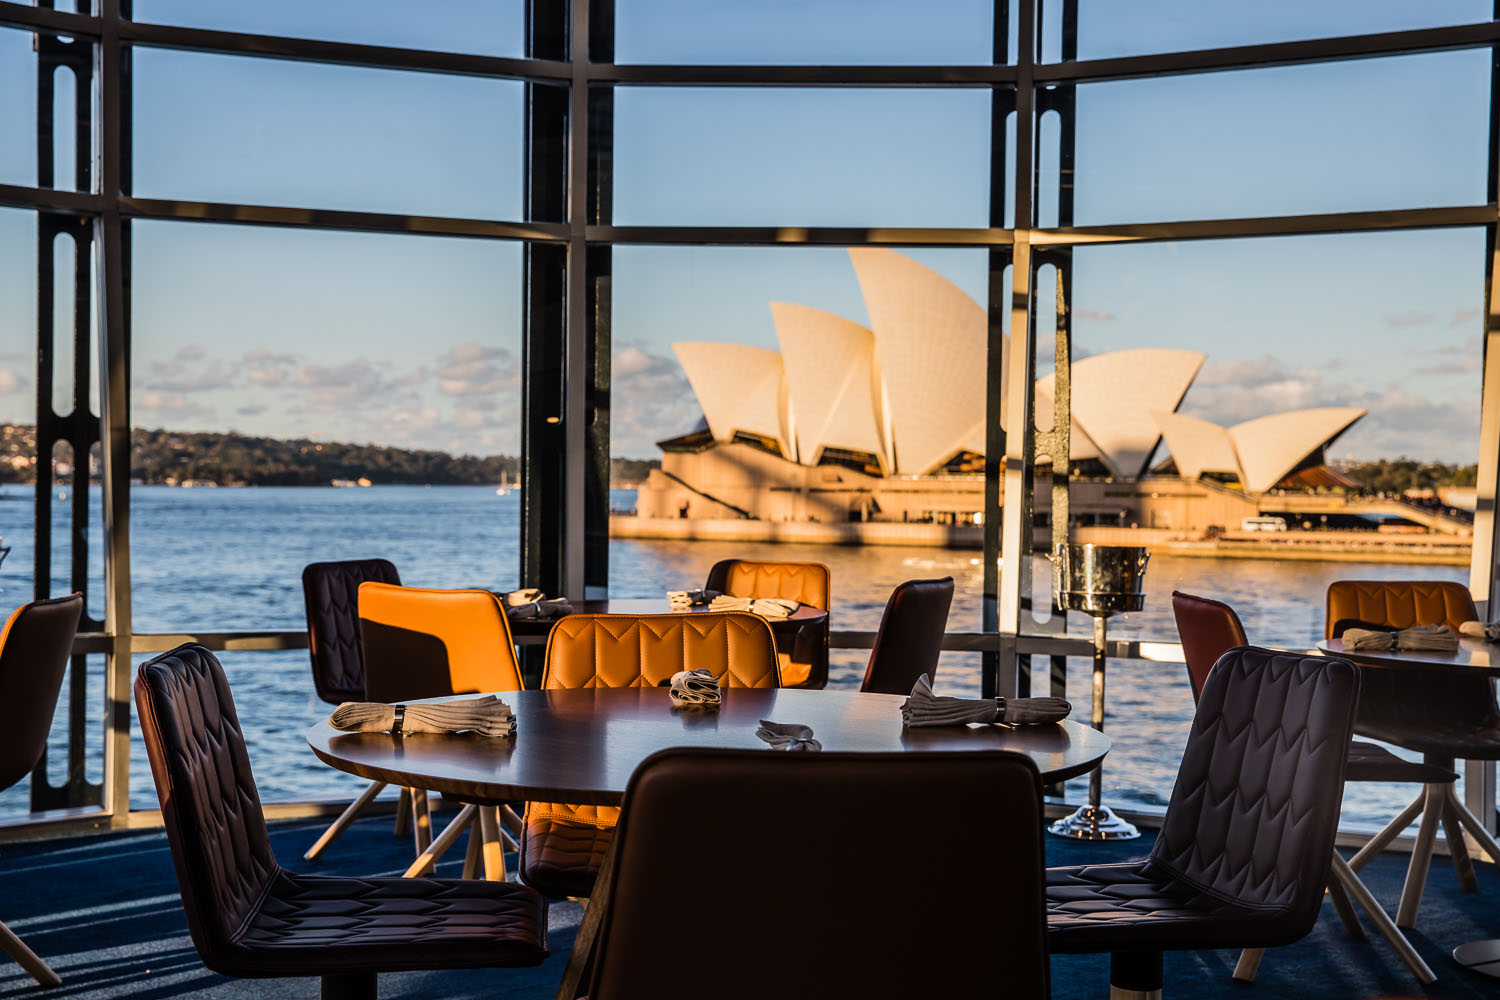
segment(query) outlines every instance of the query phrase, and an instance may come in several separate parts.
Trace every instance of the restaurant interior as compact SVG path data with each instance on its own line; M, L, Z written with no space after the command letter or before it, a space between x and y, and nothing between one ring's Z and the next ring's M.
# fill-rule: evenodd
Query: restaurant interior
M28 438L0 489L0 997L936 997L1491 997L1500 995L1499 641L1500 349L1500 1L1251 5L1163 0L807 0L806 4L604 0L299 5L122 0L0 2L0 393L26 393ZM1190 579L1128 537L1079 541L1070 512L1070 362L1101 353L1112 315L1080 295L1114 253L1188 318L1176 347L1232 356L1234 306L1171 285L1195 256L1286 312L1249 257L1284 258L1341 311L1365 297L1413 295L1425 240L1453 238L1467 302L1444 328L1464 378L1462 465L1476 464L1470 564L1443 575L1428 566L1268 562L1311 596L1278 593L1251 559L1207 559ZM854 556L833 546L611 540L622 441L680 438L685 427L653 423L641 318L702 309L717 273L775 257L781 283L878 247L969 274L986 317L987 350L933 363L985 373L982 439L926 474L983 480L982 546L960 556ZM184 471L163 482L141 466L140 430L210 428L208 393L306 451L346 438L469 455L514 446L519 461L463 497L420 477L311 483L230 481L181 436L156 432ZM1390 316L1377 343L1357 325L1322 329L1330 350L1393 372L1441 356L1414 309ZM1311 406L1229 364L1197 378L1211 389L1261 395L1267 412ZM455 288L491 341L444 340ZM1307 258L1394 246L1395 271ZM308 361L324 339L367 351L345 368ZM414 533L397 544L372 512L385 496ZM412 399L424 379L458 402L436 417ZM411 343L445 360L412 376L396 367ZM1422 75L1445 81L1431 106L1398 91ZM1446 103L1468 109L1461 140L1442 146ZM1467 184L1429 183L1418 163L1460 174ZM1345 149L1346 117L1375 124ZM299 280L340 289L320 301Z

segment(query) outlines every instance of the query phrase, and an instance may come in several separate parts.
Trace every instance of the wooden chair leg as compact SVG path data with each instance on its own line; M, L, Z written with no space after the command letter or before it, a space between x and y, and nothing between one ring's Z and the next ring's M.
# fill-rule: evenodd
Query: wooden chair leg
M470 825L464 865L461 877L465 879L472 879L478 876L482 859L483 834L481 818L477 817Z
M1426 800L1423 807L1422 819L1410 862L1399 905L1396 923L1399 928L1409 929L1414 926L1415 917L1422 897L1435 843L1436 833L1445 805L1446 795L1450 788L1447 784L1430 784L1425 786Z
M17 936L2 922L0 922L0 948L18 963L24 971L44 987L55 987L61 985L61 978Z
M411 807L411 790L403 787L399 800L396 813L393 835L397 837L406 836L410 829Z
M1417 815L1421 813L1426 800L1425 785L1423 790L1408 807L1362 847L1348 862L1350 868L1357 873L1370 860L1379 854L1397 837L1401 834Z
M1445 838L1452 862L1461 890L1465 892L1478 892L1478 886L1472 863L1464 837L1462 824L1449 796L1445 796L1441 820Z
M484 806L479 809L482 834L482 856L485 879L489 881L506 881L503 847L499 834L499 823L496 808L492 806Z
M1477 817L1472 814L1458 798L1455 787L1449 784L1447 792L1449 807L1457 817L1460 823L1475 839L1487 855L1491 862L1500 865L1500 844L1484 827Z
M1335 876L1330 875L1327 886L1327 891L1344 926L1347 933L1352 940L1365 940L1366 936L1348 895L1341 882Z
M412 789L412 831L416 854L420 856L426 853L432 844L432 825L426 789ZM433 873L430 863L420 874L429 875Z
M475 818L476 808L473 804L466 804L449 824L417 858L405 872L403 877L414 877L421 874L434 872L436 862L471 824Z
M1242 949L1232 976L1234 980L1245 982L1253 982L1260 963L1266 950L1262 948Z
M387 787L387 782L371 782L367 789L343 811L304 854L304 860L313 861L338 837L343 833L365 807L382 791Z
M1352 868L1334 851L1331 874L1343 886L1353 901L1363 909L1378 931L1383 935L1422 984L1429 984L1435 981L1435 975L1360 880Z

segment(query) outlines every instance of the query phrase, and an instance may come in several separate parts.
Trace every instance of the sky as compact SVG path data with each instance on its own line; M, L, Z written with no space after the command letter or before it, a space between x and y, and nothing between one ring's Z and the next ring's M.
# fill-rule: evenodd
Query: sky
M480 453L518 450L521 258L518 246L486 241L152 222L134 224L134 421L141 426L316 437ZM1210 356L1182 411L1228 423L1302 405L1362 405L1371 413L1334 446L1338 457L1413 456L1468 463L1477 452L1483 251L1481 231L1435 231L1080 248L1075 256L1074 347L1080 355L1133 346L1191 347ZM1080 86L1076 222L1084 225L1484 203L1488 54L1461 52ZM522 88L518 83L138 49L135 60L135 193L142 196L504 219L521 218ZM926 89L619 88L616 101L615 220L622 224L898 226L985 226L988 221L990 98L985 91ZM775 347L769 302L791 301L867 321L848 256L839 248L617 247L613 261L613 453L656 456L655 441L692 429L700 412L670 349L675 340L715 340ZM989 60L989 5L975 0L715 0L616 0L618 61L983 63ZM1485 20L1484 2L1080 0L1081 58ZM428 20L396 1L244 4L135 0L139 20L510 55L520 54L520 3L461 0ZM0 209L0 420L30 422L34 407L34 224L28 213ZM35 184L34 59L28 34L0 28L0 184ZM988 285L983 250L910 251L983 305ZM1056 224L1054 123L1042 121L1040 224ZM1055 30L1047 31L1043 56L1056 58Z

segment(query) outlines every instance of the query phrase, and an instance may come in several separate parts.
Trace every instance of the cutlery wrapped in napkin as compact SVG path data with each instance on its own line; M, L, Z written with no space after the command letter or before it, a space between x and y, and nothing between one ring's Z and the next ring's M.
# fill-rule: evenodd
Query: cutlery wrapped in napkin
M1059 698L1019 698L967 699L934 695L928 675L924 674L917 680L907 701L901 707L903 726L918 727L1000 723L1015 725L1034 725L1055 723L1067 717L1071 710L1070 702Z
M1500 642L1500 622L1485 623L1477 621L1463 622L1458 628L1461 635L1484 640L1490 642Z
M508 618L512 620L543 619L558 618L572 613L573 607L565 597L551 600L539 600L523 604L507 605L505 610Z
M806 725L777 723L767 720L761 720L756 735L776 749L783 749L789 751L818 751L822 749L821 743L813 737L813 730Z
M330 716L329 723L336 729L353 732L448 733L471 731L487 737L508 737L515 733L515 718L509 706L492 694L479 698L471 698L440 703L404 705L373 702L346 702L339 705Z
M709 670L703 669L677 671L671 678L669 696L675 706L718 706L722 700L722 692L718 683Z
M1422 625L1391 632L1352 628L1345 629L1341 637L1348 651L1410 650L1453 651L1458 648L1458 636L1445 625Z
M537 588L523 588L504 593L501 598L506 607L513 607L536 603L546 598L543 591Z
M798 602L779 598L762 598L756 599L721 595L710 601L709 608L713 611L747 611L768 619L779 620L787 618L801 606Z
M685 611L694 606L709 604L713 598L719 596L717 591L696 589L690 590L667 591L667 595L670 611Z

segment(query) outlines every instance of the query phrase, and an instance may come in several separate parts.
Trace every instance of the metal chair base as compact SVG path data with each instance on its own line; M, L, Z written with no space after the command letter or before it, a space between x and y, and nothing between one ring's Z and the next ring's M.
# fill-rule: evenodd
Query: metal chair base
M1500 979L1500 938L1470 942L1459 946L1453 950L1452 955L1456 962L1470 971L1494 978Z
M1070 839L1093 841L1111 841L1135 839L1141 835L1138 829L1115 814L1109 806L1082 805L1072 814L1049 825L1048 832L1054 835Z

